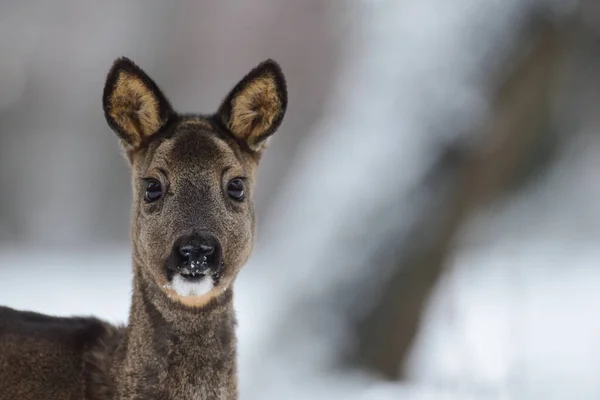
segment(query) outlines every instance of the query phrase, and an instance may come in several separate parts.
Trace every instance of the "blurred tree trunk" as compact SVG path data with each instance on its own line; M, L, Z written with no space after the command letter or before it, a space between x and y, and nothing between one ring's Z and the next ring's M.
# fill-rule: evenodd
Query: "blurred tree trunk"
M450 149L446 162L440 163L438 168L449 171L438 171L450 180L450 194L441 208L426 222L431 226L436 226L437 233L433 240L420 247L410 257L397 260L396 272L383 289L383 294L371 312L359 325L359 357L369 368L390 379L406 376L403 366L416 335L430 295L444 270L446 260L452 249L453 243L462 225L470 214L511 187L520 174L527 173L530 168L528 161L550 134L548 126L550 116L549 109L566 34L566 28L547 23L536 28L531 48L527 47L526 54L517 64L513 72L498 90L493 105L493 111L483 130L484 144L474 149Z

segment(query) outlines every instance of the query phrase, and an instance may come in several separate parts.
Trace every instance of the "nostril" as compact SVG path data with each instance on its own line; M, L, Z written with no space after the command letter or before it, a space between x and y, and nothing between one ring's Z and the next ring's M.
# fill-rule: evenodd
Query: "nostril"
M189 259L193 257L198 251L196 247L196 246L189 244L187 245L181 246L178 251L181 256L185 259Z
M208 256L214 253L215 249L214 246L206 244L201 244L199 247L199 253L205 256Z

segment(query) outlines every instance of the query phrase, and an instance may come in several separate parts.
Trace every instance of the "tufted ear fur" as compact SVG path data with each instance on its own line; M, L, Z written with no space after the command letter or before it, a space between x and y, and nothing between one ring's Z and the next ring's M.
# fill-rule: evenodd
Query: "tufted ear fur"
M261 150L266 141L277 129L281 123L287 106L287 91L284 76L278 64L270 59L263 62L246 75L234 88L225 99L219 109L218 116L221 121L234 136L247 144L250 150L257 152Z
M108 74L103 94L103 105L106 119L109 125L122 140L126 148L137 149L163 127L173 113L172 109L168 101L154 82L150 79L148 75L130 60L124 57L116 60Z

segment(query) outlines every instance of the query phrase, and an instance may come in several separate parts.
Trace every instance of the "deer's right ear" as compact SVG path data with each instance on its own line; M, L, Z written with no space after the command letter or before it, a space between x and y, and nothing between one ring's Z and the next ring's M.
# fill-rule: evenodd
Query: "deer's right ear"
M148 75L130 60L124 57L116 60L108 74L103 94L103 106L106 119L108 124L123 141L125 146L134 150L160 130L166 123L173 113L171 106L156 84L150 79Z

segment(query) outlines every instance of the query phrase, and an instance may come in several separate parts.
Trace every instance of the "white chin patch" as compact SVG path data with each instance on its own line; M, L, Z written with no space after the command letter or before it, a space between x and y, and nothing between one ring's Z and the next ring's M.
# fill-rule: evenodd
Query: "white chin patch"
M200 280L191 282L185 279L179 274L175 274L173 278L171 287L179 296L186 297L186 296L195 297L204 295L210 292L214 287L213 280L211 276L206 276Z

